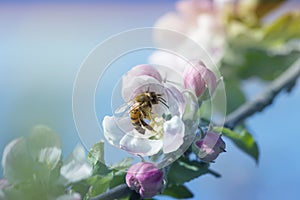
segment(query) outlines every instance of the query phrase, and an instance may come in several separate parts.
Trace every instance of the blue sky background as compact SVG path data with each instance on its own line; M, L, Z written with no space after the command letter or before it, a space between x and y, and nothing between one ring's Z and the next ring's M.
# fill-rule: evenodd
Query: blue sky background
M15 1L11 3L0 1L0 89L1 93L0 104L0 151L2 152L6 144L11 140L19 136L27 134L35 124L46 124L62 136L65 157L79 142L72 116L72 97L73 83L81 64L92 49L102 41L112 35L131 28L150 26L162 15L166 12L174 9L173 1L156 1L123 1L111 1L104 1L84 1L74 1L77 3L68 3L71 1L50 1L53 3L36 1ZM258 142L261 154L258 166L252 159L236 149L232 143L227 142L227 153L222 154L212 168L221 173L223 177L219 179L206 175L187 184L194 193L195 199L224 200L235 199L254 200L265 200L298 199L298 191L300 183L300 172L299 149L300 133L298 127L300 116L300 86L298 82L291 94L282 94L263 112L256 115L247 121L248 126ZM244 86L249 97L262 90L262 86L256 82ZM145 57L140 56L138 62L146 62ZM157 199L170 199L160 197ZM137 62L132 60L127 63ZM106 108L108 113L110 108Z

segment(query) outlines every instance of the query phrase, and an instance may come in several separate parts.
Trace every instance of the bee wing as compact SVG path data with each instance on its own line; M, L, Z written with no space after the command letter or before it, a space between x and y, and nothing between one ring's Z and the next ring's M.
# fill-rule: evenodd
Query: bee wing
M120 114L126 112L128 109L129 111L130 105L127 103L125 103L123 104L114 111L115 114Z

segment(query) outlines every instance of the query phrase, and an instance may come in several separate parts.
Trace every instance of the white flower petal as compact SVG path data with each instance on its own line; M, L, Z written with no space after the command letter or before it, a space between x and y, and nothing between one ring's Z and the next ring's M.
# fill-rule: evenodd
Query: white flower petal
M174 83L179 85L183 85L183 81L182 74L186 65L189 63L182 58L176 55L169 52L161 51L156 51L150 56L149 61L151 64L159 66L159 69L157 66L157 69L160 73L163 79L167 82Z
M146 138L142 138L135 136L127 134L121 139L120 143L120 147L126 151L127 151L133 154L143 156L150 156L155 154L158 153L162 146L163 145L162 140L151 140Z
M182 116L183 113L185 108L185 102L184 97L180 91L176 88L174 86L168 85L166 88L166 93L168 98L169 110L172 115L178 115Z
M182 121L178 116L174 116L168 121L164 123L164 132L163 143L164 141L163 147L163 151L164 153L168 153L172 152L176 150L183 144L183 140L185 129L184 123Z
M123 136L128 132L132 131L133 127L131 124L130 119L128 116L119 118L110 116L105 116L102 123L104 131L104 135L110 144L117 146L119 146L119 143Z
M43 148L39 151L38 157L38 161L42 163L47 163L53 169L57 166L61 159L62 151L61 149L54 146L53 147L49 147Z

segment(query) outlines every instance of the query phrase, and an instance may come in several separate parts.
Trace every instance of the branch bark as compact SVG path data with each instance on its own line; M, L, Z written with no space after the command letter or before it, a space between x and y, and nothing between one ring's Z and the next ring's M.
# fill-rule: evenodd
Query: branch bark
M133 191L124 183L112 189L107 192L94 197L90 198L90 200L109 200L118 199L130 194L131 194L135 191Z
M300 75L300 57L296 62L277 78L270 83L267 87L264 92L258 95L252 101L248 101L243 104L238 108L227 116L225 122L224 126L228 127L228 128L232 129L247 118L258 112L261 112L265 108L272 103L274 98L283 90L285 89L289 92L296 83L297 79Z
M243 104L233 112L229 114L226 118L224 126L232 129L245 119L251 116L257 112L261 112L264 108L271 104L273 100L281 91L285 89L289 92L296 83L297 79L300 75L300 59L299 59L282 74L268 85L265 91L257 96L256 98ZM110 200L115 199L126 196L126 195L136 193L129 189L126 184L122 184L105 193L92 198L89 200ZM140 199L135 197L130 199Z

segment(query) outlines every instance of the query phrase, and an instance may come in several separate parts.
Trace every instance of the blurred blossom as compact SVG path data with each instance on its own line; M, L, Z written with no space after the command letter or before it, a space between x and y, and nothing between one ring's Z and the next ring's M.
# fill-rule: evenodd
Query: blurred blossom
M203 161L206 162L211 162L217 158L220 153L225 152L225 150L226 146L224 141L222 139L220 134L213 132L207 132L204 138L199 140L195 143L196 145L199 149L198 157Z
M85 152L84 148L82 146L78 145L73 151L71 155L66 160L61 168L60 172L63 177L65 178L67 183L69 183L79 181L92 175L92 168L86 159Z
M3 189L9 186L9 185L8 181L4 179L0 179L0 200L3 199L5 199L5 196L2 190Z
M163 186L163 172L154 165L154 164L146 162L140 162L130 167L126 175L126 182L129 188L136 191L136 192L140 194L142 198L150 198L160 192Z
M214 1L206 0L183 0L176 3L177 12L172 12L168 13L163 16L156 22L155 26L161 28L173 30L182 33L196 42L205 49L214 61L217 62L221 59L224 53L224 48L226 36L225 33L225 29L222 11L220 4ZM165 44L168 40L172 43L172 39L168 38L164 35L160 33L161 34L155 34L155 39L158 44ZM184 48L184 41L176 41L176 48Z

